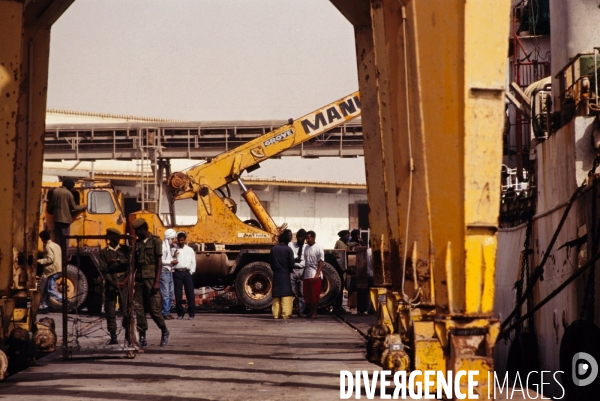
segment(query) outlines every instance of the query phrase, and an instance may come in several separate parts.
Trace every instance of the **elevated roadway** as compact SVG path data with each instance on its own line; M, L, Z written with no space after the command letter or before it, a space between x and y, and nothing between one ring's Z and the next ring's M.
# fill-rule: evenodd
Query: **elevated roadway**
M287 123L286 121L228 121L224 122L147 122L72 124L47 124L44 136L44 160L49 161L72 160L131 160L140 158L140 149L147 149L149 144L157 147L157 158L174 159L208 159L247 142ZM363 155L363 140L361 120L357 119L331 130L313 140L283 152L281 156L320 157L355 157Z

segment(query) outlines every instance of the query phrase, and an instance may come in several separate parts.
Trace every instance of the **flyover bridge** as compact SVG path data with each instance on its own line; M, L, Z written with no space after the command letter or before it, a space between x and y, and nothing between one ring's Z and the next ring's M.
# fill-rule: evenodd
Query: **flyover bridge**
M209 159L221 153L229 150L286 124L288 121L223 121L221 122L130 122L71 124L46 124L44 138L44 160L49 161L72 160L131 160L144 158L143 152L153 149L156 153L155 157L166 159ZM310 141L285 151L280 156L298 156L306 158L325 157L355 157L363 155L363 140L361 119L359 118L332 129Z

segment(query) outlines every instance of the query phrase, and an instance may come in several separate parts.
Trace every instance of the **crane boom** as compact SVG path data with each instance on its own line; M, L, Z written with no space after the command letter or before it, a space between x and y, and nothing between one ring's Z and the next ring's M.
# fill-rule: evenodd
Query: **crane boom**
M207 186L213 189L219 188L239 178L243 171L254 166L263 161L279 154L286 150L303 143L335 127L345 123L359 116L361 112L359 92L355 92L325 106L229 151L222 153L207 163L196 166L184 172L173 173L168 180L168 185L174 199L182 199L194 197L203 186Z

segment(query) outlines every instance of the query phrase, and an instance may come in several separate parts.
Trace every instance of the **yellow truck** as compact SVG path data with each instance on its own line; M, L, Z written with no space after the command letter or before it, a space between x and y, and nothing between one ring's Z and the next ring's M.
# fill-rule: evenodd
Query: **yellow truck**
M76 215L71 226L71 235L104 235L107 228L115 228L125 234L126 220L123 211L121 195L116 191L109 181L103 180L81 180L76 181L73 191L76 203L87 206L86 210ZM90 239L82 240L78 247L77 240L71 239L67 248L67 294L74 308L87 307L89 314L99 314L102 306L103 286L103 279L99 269L99 251L106 246L104 240ZM42 194L39 226L41 230L47 229L52 232L54 228L53 216L47 210L48 201L52 198L53 190L61 186L61 183L42 183ZM50 306L57 310L63 306L50 296ZM57 280L58 289L62 292L62 278ZM45 278L40 283L40 289L45 285ZM39 246L40 251L42 247L41 240Z

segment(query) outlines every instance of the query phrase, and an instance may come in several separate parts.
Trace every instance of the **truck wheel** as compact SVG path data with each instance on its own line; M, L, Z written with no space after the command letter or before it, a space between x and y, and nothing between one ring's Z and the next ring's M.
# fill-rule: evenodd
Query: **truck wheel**
M236 293L239 300L247 307L251 309L263 309L272 305L272 286L273 274L269 264L265 262L257 261L248 264L241 269L237 275L235 282Z
M330 264L324 261L322 270L323 278L321 288L321 293L319 303L319 308L324 308L334 304L342 290L342 282L337 270Z
M71 307L69 311L71 311L81 306L86 300L88 292L88 281L84 273L74 265L68 264L67 267L67 297L71 303ZM62 303L58 302L55 298L49 295L49 306L55 311L62 311ZM58 277L57 281L56 290L62 294L62 277ZM44 289L48 278L43 278L40 283L40 289Z

